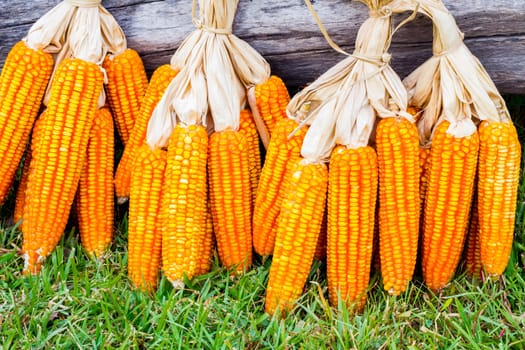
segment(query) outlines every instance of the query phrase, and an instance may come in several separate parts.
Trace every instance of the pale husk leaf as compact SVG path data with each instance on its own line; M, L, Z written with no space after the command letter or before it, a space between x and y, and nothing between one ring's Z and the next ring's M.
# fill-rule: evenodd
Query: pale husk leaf
M345 117L338 118L335 133L335 143L345 145L351 148L357 148L368 144L370 136L372 132L375 118L375 112L371 105L366 101L366 89L364 81L357 81L351 89L346 90L337 98L353 101L357 101L357 103L341 103L342 110L338 111L338 114Z
M27 46L36 50L43 50L49 53L58 53L62 48L70 22L78 8L65 2L61 2L44 15L33 24L24 40Z
M240 111L246 107L246 89L242 82L236 73L234 66L227 49L229 42L226 41L227 37L223 36L217 36L214 41L208 41L207 45L206 55L204 59L207 82L209 109L215 125L215 131L222 131L228 129L238 130Z
M67 39L70 47L72 56L86 61L98 64L102 63L107 52L107 48L104 45L104 41L102 37L101 29L100 16L98 8L78 8L73 19L71 20L67 35Z
M338 117L335 111L337 108L337 99L333 97L324 101L324 102L319 108L319 113L323 118L315 118L311 123L309 130L306 134L302 145L301 154L304 158L313 162L322 161L326 161L330 156L331 151L335 145L335 129Z
M117 56L122 53L127 49L127 40L125 35L122 29L114 17L103 6L99 6L100 24L101 32L103 37L104 43L105 48L107 53L113 56Z

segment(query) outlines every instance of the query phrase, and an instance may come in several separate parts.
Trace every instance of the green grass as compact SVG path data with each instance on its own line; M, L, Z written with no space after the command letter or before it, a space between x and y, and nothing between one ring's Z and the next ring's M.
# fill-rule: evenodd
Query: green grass
M323 263L316 263L312 268L305 294L300 300L295 311L284 320L264 314L264 287L268 278L269 260L264 264L258 261L253 269L242 277L233 277L215 264L212 272L193 281L183 290L175 290L163 279L157 292L152 297L132 289L126 275L126 256L125 240L121 232L108 258L103 261L89 260L81 249L76 235L68 234L50 257L40 277L23 277L20 273L23 261L17 252L21 242L19 232L14 228L5 228L1 233L3 248L0 255L0 349L81 348L103 348L264 349L346 349L350 348L367 349L525 349L525 275L514 259L503 279L496 282L474 282L461 275L440 295L435 295L416 280L401 297L390 297L381 290L377 274L373 278L368 302L363 314L354 317L341 308L326 307L326 282Z
M324 264L317 262L312 268L305 291L294 310L285 320L264 314L264 290L268 276L270 262L255 261L253 269L242 277L234 277L215 262L212 272L189 283L184 290L176 290L163 278L156 293L150 296L132 289L126 275L126 226L125 213L119 213L116 240L108 256L102 261L89 260L81 248L74 227L70 229L46 263L40 277L23 277L20 272L23 264L20 254L21 234L8 220L12 206L12 196L0 214L4 221L0 225L0 349L85 349L108 348L133 349L348 349L525 349L525 181L521 180L519 191L515 245L509 266L500 281L474 281L461 274L438 296L428 290L417 277L403 296L390 297L382 290L378 274L373 275L367 305L362 315L351 315L342 307L327 307L326 273ZM523 116L525 97L508 97L508 102L521 136L525 136Z

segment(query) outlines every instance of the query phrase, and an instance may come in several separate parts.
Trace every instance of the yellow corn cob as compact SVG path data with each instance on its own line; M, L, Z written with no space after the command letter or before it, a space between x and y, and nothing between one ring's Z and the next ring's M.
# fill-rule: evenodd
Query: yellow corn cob
M286 108L290 100L290 97L287 89L283 81L279 77L272 75L267 81L256 86L255 91L255 95L257 107L266 127L272 136L275 126L279 120L286 118Z
M105 107L98 110L91 128L87 153L79 183L76 206L81 241L84 248L91 257L100 257L111 243L113 235L114 209L114 193L113 182L114 160L114 131L112 113Z
M339 145L332 153L330 160L328 195L328 235L327 274L330 303L334 306L338 306L338 298L349 307L354 307L357 311L364 307L366 299L366 291L369 283L371 262L373 250L375 211L378 182L378 169L376 151L370 147L360 147L353 150Z
M115 176L115 189L118 203L122 204L128 199L130 190L130 183L132 163L136 156L136 150L143 144L146 137L147 128L149 120L154 109L162 97L167 87L171 81L176 75L177 71L173 70L168 63L156 69L152 76L144 97L141 102L141 107L128 141L121 158Z
M430 162L430 147L419 147L419 167L420 165L419 188L420 212L419 221L419 234L420 238L418 244L418 253L416 265L416 274L421 275L421 256L423 240L421 239L424 225L424 206L426 193L427 189L429 172Z
M490 277L497 277L503 273L507 265L511 252L514 230L518 186L520 168L521 148L514 125L510 122L493 122L483 121L479 128L480 148L479 146L478 195L479 233L480 259L484 270Z
M198 261L196 266L195 275L201 275L209 272L210 271L213 258L215 242L214 238L213 229L213 222L211 212L208 204L208 209L206 215L206 234L203 242L199 247Z
M266 295L265 311L269 314L273 314L278 309L282 312L286 312L292 309L296 300L301 294L312 264L322 221L327 190L328 174L326 165L321 163L311 163L305 160L300 160L295 163L289 180L287 184L278 221L277 235Z
M251 204L252 197L250 190L249 158L248 154L249 146L243 133L230 130L211 133L209 143L208 163L210 200L214 230L221 263L228 268L235 267L237 271L243 271L251 266L252 258Z
M108 99L118 132L124 145L126 145L132 130L140 108L140 104L146 90L148 83L147 76L141 58L135 50L128 48L122 53L114 57L107 56L104 61L103 66L107 73L107 83L106 87Z
M380 253L379 224L379 198L376 198L376 203L374 220L374 237L373 244L372 267L372 274L376 273L381 271Z
M379 222L381 270L384 288L389 294L398 295L404 291L413 274L417 257L419 226L419 140L416 125L403 118L387 118L380 121L377 128L376 139L379 173Z
M192 125L186 126L178 124L174 128L169 141L165 179L161 211L162 219L162 258L164 275L175 287L184 287L184 274L189 280L195 276L200 259L199 255L204 253L202 248L205 244L208 231L206 223L207 213L207 159L208 137L206 129L200 125Z
M465 269L467 273L474 277L481 277L482 268L480 255L479 236L478 204L477 195L474 195L472 210L471 209L470 222L469 229L467 234L465 250L464 257L465 255Z
M325 208L318 239L316 245L314 256L314 260L322 261L326 259L327 255L327 244L328 226L327 228L328 222L328 208Z
M36 120L32 131L31 142L27 149L22 172L19 184L17 189L15 201L14 216L14 222L18 222L22 219L23 215L24 206L25 200L25 193L27 189L27 182L29 177L30 171L30 164L32 156L32 152L34 149L36 141L39 137L38 135L40 128L41 120L44 118L45 110L37 120Z
M240 126L239 131L244 133L248 143L248 147L251 189L252 197L252 207L254 206L258 183L261 171L261 162L259 140L258 132L250 110L242 110L240 116Z
M299 125L293 120L286 118L277 123L267 151L266 157L259 182L253 216L253 242L255 251L260 255L265 256L271 255L274 248L277 223L277 219L280 211L284 190L284 183L290 170L292 164L299 160L302 143L307 130L306 126L302 128L293 136L289 140L289 136Z
M25 199L25 194L27 187L27 182L29 175L31 155L31 150L28 146L25 157L22 172L18 186L15 199L15 206L13 215L13 219L15 223L19 222L23 216L23 211Z
M430 162L430 148L420 148L419 151L419 182L420 204L421 212L423 212L425 195L426 195L426 191L428 183L429 168Z
M45 116L42 120L41 128L30 165L32 169L28 181L23 216L22 230L24 239L23 248L25 261L24 272L34 274L39 272L43 261L51 252L61 238L68 219L70 208L74 198L86 154L91 126L96 113L98 100L103 86L103 73L96 64L77 59L66 59L58 66L51 88L50 97Z
M7 57L0 78L0 206L2 205L8 193L13 181L28 140L34 122L37 116L53 67L53 59L51 55L40 50L34 50L27 47L24 42L20 41L12 48Z
M479 141L477 132L467 137L457 138L447 132L450 122L442 122L433 133L427 192L425 200L422 259L422 266L424 281L431 290L438 290L444 287L452 277L458 264L463 248L472 198L473 188L478 152Z
M424 206L426 194L428 183L429 172L430 162L430 148L426 148L420 147L419 152L419 162L420 168L419 187L420 209L420 233L423 229L423 222L424 216L423 214L424 210Z
M128 274L134 286L146 291L152 291L156 289L158 276L160 269L162 236L161 229L160 210L162 198L164 176L166 164L166 152L160 149L152 151L146 144L136 150L136 159L133 164L136 171L132 171L129 211L128 238Z

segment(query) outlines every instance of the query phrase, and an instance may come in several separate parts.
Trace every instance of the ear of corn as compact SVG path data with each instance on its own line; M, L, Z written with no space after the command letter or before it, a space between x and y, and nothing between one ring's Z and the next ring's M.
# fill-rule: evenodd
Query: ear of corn
M118 203L122 204L128 199L130 190L130 183L132 163L136 156L136 150L145 142L147 128L149 120L153 111L163 95L167 87L171 81L176 75L177 71L173 70L169 64L158 67L152 76L144 97L141 103L140 111L135 122L127 144L119 163L115 176L115 190Z
M98 110L91 128L87 153L79 183L76 205L81 242L83 247L90 256L100 257L111 243L113 235L114 209L114 191L113 182L114 160L114 131L112 114L108 108L104 107Z
M430 147L419 147L419 167L420 165L419 188L420 212L419 221L419 234L420 238L418 244L418 252L416 265L416 269L415 273L421 276L421 256L423 240L421 239L424 226L424 206L427 189L429 173L430 163Z
M521 148L514 125L510 122L493 122L483 121L479 128L480 148L479 146L478 194L479 240L481 262L484 270L489 276L497 277L503 273L509 260L513 240L521 155Z
M209 272L211 268L214 254L215 242L214 234L213 229L213 222L211 212L209 208L209 200L208 202L208 209L206 215L206 231L204 239L202 243L199 247L198 259L197 266L195 272L196 275L201 275Z
M251 199L252 201L249 167L248 149L249 145L243 133L230 130L211 133L209 143L208 162L210 201L214 230L220 259L222 264L228 268L235 267L238 272L248 269L252 261Z
M276 241L266 294L265 312L272 314L278 309L282 312L286 312L292 309L296 300L301 294L312 264L321 226L325 205L328 177L327 165L320 163L311 163L305 160L300 160L295 162L290 178L287 184L278 221Z
M300 129L294 136L289 139L290 135L299 125L293 120L287 118L278 122L276 126L268 148L264 165L262 170L255 202L253 217L253 242L255 251L260 255L267 256L272 254L275 242L277 219L280 211L284 190L284 184L292 164L299 160L302 143L307 130L306 127Z
M204 247L208 244L207 213L207 159L208 137L206 129L200 125L185 125L177 124L174 129L170 138L167 156L166 178L164 183L162 209L162 251L163 270L166 277L174 286L184 287L184 276L190 279L197 275L201 259L200 255L205 254Z
M58 66L51 88L50 99L41 127L30 165L32 169L28 181L23 216L22 230L24 239L23 250L25 260L24 273L39 273L42 262L52 251L60 239L67 222L70 208L74 198L86 153L91 125L95 116L99 97L103 86L103 74L96 64L77 59L66 59Z
M417 130L414 124L403 118L386 118L379 122L376 133L376 139L379 173L379 226L381 271L384 288L390 294L397 295L403 292L412 278L416 262L418 245L419 225L419 140Z
M286 118L286 108L290 100L290 97L287 89L283 81L279 77L272 75L267 81L255 87L255 93L256 103L259 114L263 120L268 131L272 134L276 124L282 119Z
M2 205L10 189L23 154L34 122L37 116L53 67L53 59L51 55L40 50L29 49L24 42L20 41L12 48L7 57L0 76L0 206Z
M375 150L370 147L361 147L354 149L338 146L332 153L330 160L328 195L328 241L327 274L330 303L337 307L339 298L347 307L355 307L358 311L363 307L366 300L366 293L369 282L374 236L375 209L377 196L378 176L377 156Z
M249 163L250 173L250 179L252 198L252 207L254 206L259 179L261 171L261 163L259 139L257 128L250 110L242 110L240 116L240 126L239 131L244 134L248 144Z
M19 222L23 217L23 211L25 200L25 194L27 187L27 183L29 175L31 156L31 150L28 146L25 157L22 172L18 186L15 199L15 206L13 215L13 219L15 223Z
M465 245L464 251L465 265L465 269L468 274L474 277L481 277L482 267L480 255L479 236L478 202L476 192L474 196L472 208L470 216L470 222Z
M316 246L314 257L315 260L322 261L327 258L327 241L328 229L327 224L328 226L328 208L325 208L319 235Z
M36 146L36 142L39 138L39 136L41 121L44 118L45 110L35 122L32 130L31 141L30 145L27 149L24 161L23 168L16 194L15 202L14 215L14 222L19 222L23 217L23 213L28 180L30 172L30 165L33 151Z
M422 259L423 278L428 287L433 290L438 290L444 287L453 276L459 261L463 248L472 198L473 188L478 152L479 141L477 132L469 136L457 138L447 132L450 123L445 121L439 125L435 131L432 143L427 192L425 200Z
M380 249L379 226L379 202L377 197L376 200L375 214L374 229L374 239L373 244L372 267L372 274L381 271L380 253Z
M107 77L108 81L106 87L108 99L119 135L122 140L124 145L126 145L132 130L140 108L140 103L145 93L148 83L147 76L141 58L135 50L129 48L120 54L114 57L107 56L104 61L103 66L107 73Z
M423 212L424 204L428 182L429 169L430 163L430 148L419 148L419 161L420 171L419 182L420 204L421 212ZM422 215L421 217L421 225L422 223Z
M146 144L136 150L136 159L133 167L137 170L132 172L128 227L128 274L134 286L146 291L151 291L155 290L160 269L162 236L161 229L161 217L160 212L166 163L166 152L160 149L152 151Z

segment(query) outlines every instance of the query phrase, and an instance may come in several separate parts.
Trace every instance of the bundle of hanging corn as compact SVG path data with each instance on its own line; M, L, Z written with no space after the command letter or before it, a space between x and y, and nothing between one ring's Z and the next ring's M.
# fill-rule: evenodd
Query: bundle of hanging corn
M274 190L257 194L261 196L273 196L273 209L261 215L266 218L268 231L274 238L273 256L266 296L266 312L289 311L301 293L312 263L326 200L328 213L327 271L330 301L335 306L340 301L350 308L360 309L365 302L371 264L377 192L379 186L379 219L381 267L385 289L394 295L403 292L412 276L417 254L419 198L418 187L419 175L417 130L412 117L407 111L407 93L400 79L389 65L390 56L387 52L393 32L391 14L404 11L404 1L363 1L370 8L370 18L360 27L354 53L329 70L292 99L287 110L290 118L278 125L275 136L271 139L268 151L268 159L263 168L261 183L267 178ZM375 131L375 149L371 136ZM256 205L256 211L265 209Z
M131 170L139 148L145 142L148 124L153 110L163 95L168 85L177 74L181 66L176 66L172 61L171 65L167 64L159 67L151 80L151 87L147 94L150 98L145 98L147 104L141 112L136 126L130 136L129 142L126 146L115 176L115 186L118 204L126 203L130 195ZM254 86L250 86L245 94L253 117L258 129L262 143L266 147L275 124L286 116L286 107L290 99L286 86L279 77L273 75ZM228 27L226 30L213 30L213 34L227 37L231 34ZM195 18L194 23L206 32L207 27L202 27L200 20ZM191 48L192 43L186 45ZM180 53L186 55L190 53Z
M453 276L461 256L471 213L471 228L467 246L467 267L474 275L483 271L490 276L499 276L504 270L508 262L512 244L521 151L516 132L504 102L482 65L472 54L463 42L463 35L458 28L454 19L441 1L429 0L419 0L420 10L432 19L434 26L434 55L403 81L409 92L411 104L423 110L423 115L418 124L422 147L430 148L430 159L427 163L426 188L424 208L422 258L423 278L430 289L437 290L443 288ZM477 201L472 205L473 192L477 192Z
M213 250L213 232L216 239L220 260L223 265L241 271L250 267L252 259L252 210L261 166L258 127L265 136L272 130L273 119L282 119L288 101L286 89L278 77L271 77L268 63L249 45L231 33L238 0L199 0L199 18L195 17L197 2L193 2L192 15L197 29L186 38L172 58L169 70L173 72L171 80L157 92L149 107L152 115L141 114L142 129L134 151L135 164L130 166L129 250L128 269L133 284L150 291L155 287L161 256L163 273L175 287L183 287L185 278L189 279L209 271ZM251 95L252 106L247 102Z
M107 79L107 90L113 114L121 132L132 125L147 82L142 62L134 50L127 49L124 34L114 19L100 4L100 0L66 0L55 7L34 24L25 38L13 47L7 59L0 80L0 122L4 131L0 140L4 151L0 154L3 174L0 198L4 199L24 150L42 102L45 110L38 120L38 128L33 131L31 145L26 156L25 167L17 195L15 217L22 220L24 267L24 273L38 273L46 256L50 254L62 236L75 195L78 192L78 205L79 227L82 243L90 255L100 255L110 243L113 229L113 122L111 112L105 106L104 80Z

